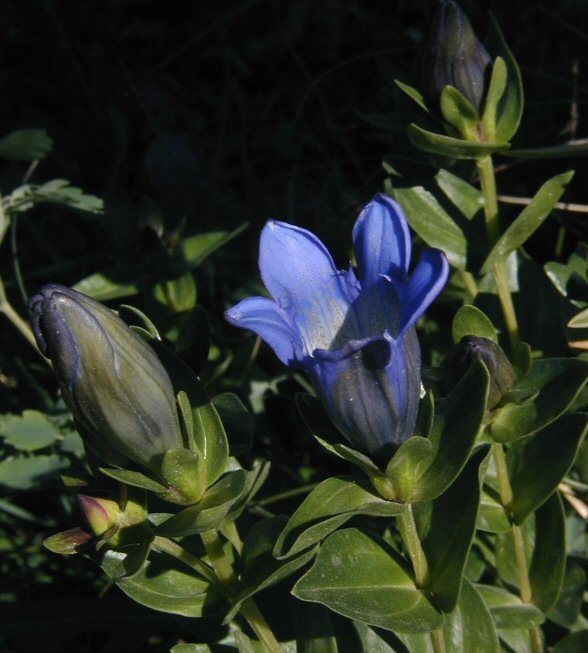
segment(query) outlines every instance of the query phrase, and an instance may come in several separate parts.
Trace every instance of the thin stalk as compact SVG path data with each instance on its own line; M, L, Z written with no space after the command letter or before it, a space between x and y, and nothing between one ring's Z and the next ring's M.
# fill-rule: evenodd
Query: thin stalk
M530 582L524 542L521 529L514 523L511 527L519 580L519 589L521 600L526 603L532 603L532 590ZM493 447L493 454L496 468L499 491L501 502L508 512L511 508L514 497L508 473L505 454L502 443L494 442ZM533 653L542 653L541 635L537 626L528 630Z
M484 211L486 224L487 240L491 248L496 244L500 237L500 229L498 203L494 169L491 156L485 156L476 161L482 193L484 198ZM511 348L514 351L520 341L518 324L511 294L508 285L508 279L504 263L500 262L493 267L492 271L496 286L509 337Z
M303 494L308 493L317 487L319 483L315 483L309 484L276 494L256 502L256 505L261 506L265 506Z
M412 563L417 587L422 588L426 588L429 577L429 572L428 563L419 539L411 503L404 504L404 512L399 514L397 518L400 534Z
M461 271L460 274L464 287L466 291L466 295L464 299L464 303L473 303L478 293L478 289L477 284L473 275L469 272L465 271Z
M236 595L240 588L238 579L230 561L226 555L217 530L210 530L200 534L211 564L220 582L231 595ZM239 611L264 645L269 653L281 653L281 647L253 599L249 598L242 602Z
M411 504L408 503L404 505L404 511L397 516L397 521L401 537L412 563L417 587L425 589L429 581L429 566L419 538ZM441 630L436 630L429 633L432 646L434 653L446 653L446 649L443 634Z
M210 567L177 544L168 538L156 536L153 543L153 548L158 551L165 553L175 558L188 566L195 571L206 580L212 584L218 585L219 580L214 572Z

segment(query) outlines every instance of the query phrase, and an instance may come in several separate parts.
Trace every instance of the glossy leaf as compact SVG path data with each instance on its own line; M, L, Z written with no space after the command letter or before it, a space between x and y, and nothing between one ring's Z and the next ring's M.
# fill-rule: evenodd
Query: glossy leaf
M415 504L415 514L419 536L429 567L429 579L428 588L434 598L437 605L446 613L450 613L457 604L462 582L463 573L474 535L480 499L480 488L484 471L482 467L489 450L489 446L483 446L474 452L459 476L447 490L433 502Z
M415 478L410 500L412 502L432 500L444 492L460 473L468 458L485 416L489 379L486 369L481 363L475 362L465 376L441 405L436 413L430 437L433 447L431 454L416 466L414 473Z
M159 525L155 531L159 535L170 537L183 537L203 532L215 528L219 528L233 504L239 499L245 488L246 474L242 469L227 474L207 490L202 499L198 504L185 508Z
M467 241L462 230L442 207L433 195L422 187L411 187L413 188L394 189L394 196L401 206L406 215L411 227L429 246L438 248L444 251L451 265L457 269L464 270L466 267Z
M533 399L522 404L508 403L496 410L489 428L489 433L494 440L501 442L508 442L531 434L548 425L564 413L574 400L588 379L588 363L579 359L565 358L553 358L534 361L530 373L512 389L520 397L529 397Z
M459 177L444 169L440 169L435 178L437 184L446 196L457 209L470 221L484 206L483 198L480 190L476 188Z
M196 503L201 499L206 489L200 477L200 459L198 455L188 449L173 449L166 452L163 458L161 469L162 476L168 486L169 490L174 492L178 495L177 502L183 505L188 505Z
M415 435L404 442L395 453L386 468L386 476L389 478L393 488L393 494L400 501L409 501L413 495L415 485L418 479L415 471L420 463L430 458L433 448L433 444L429 438ZM434 420L430 423L429 435L434 424Z
M400 513L403 509L401 505L383 499L374 492L364 480L350 476L338 478L329 478L318 485L306 498L290 518L276 542L275 554L279 558L288 557L314 545L356 515L364 514L373 516L390 517Z
M125 577L124 561L127 554L121 551L107 550L103 555L100 564L109 577L114 580L121 590L136 602L156 610L188 617L199 617L219 607L221 598L218 591L203 580L186 565L162 553L152 552L144 568L130 578Z
M467 141L460 139L435 133L422 129L412 122L408 128L408 135L411 142L415 147L430 154L434 154L456 159L473 159L491 154L508 150L510 144L506 142L485 143L472 141Z
M175 271L184 271L199 266L214 252L240 234L248 227L248 223L244 223L231 232L223 231L203 233L190 236L182 240L173 252L174 262L172 268Z
M46 481L51 480L56 478L60 471L68 467L70 462L55 453L48 455L22 456L11 456L6 458L0 462L0 486L6 486L12 489L25 490L41 484Z
M408 85L404 83L399 80L395 79L394 82L398 88L406 94L410 98L420 107L429 114L429 110L426 105L423 95L415 88Z
M455 128L464 138L470 138L475 141L477 137L477 132L476 128L478 121L478 115L476 110L465 96L456 88L452 86L445 86L441 93L440 104L441 112L445 121Z
M441 627L442 615L432 605L421 590L416 587L407 563L381 539L369 536L356 529L348 529L336 532L325 541L313 566L296 584L293 590L293 595L302 600L321 603L336 612L365 623L396 631L421 632Z
M482 266L480 273L484 274L490 271L494 265L505 261L509 255L525 243L528 239L541 225L551 212L570 182L573 176L574 172L567 172L556 176L544 183L528 205L511 224L496 243Z
M283 530L287 520L284 516L276 516L258 522L251 527L245 539L241 559L241 584L245 588L234 601L230 611L225 615L224 623L229 623L238 612L243 601L260 591L286 579L309 561L315 554L315 550L310 550L296 557L291 557L287 560L278 560L272 555L279 535Z
M566 414L529 438L515 443L508 451L507 458L514 497L510 510L516 524L522 523L527 516L546 501L569 471L575 459L576 454L588 427L588 414Z
M496 122L499 101L501 100L507 85L507 76L508 76L506 64L502 57L497 57L493 64L491 77L486 96L482 118L482 122L486 136L491 141L495 139L496 131Z
M452 335L454 344L458 344L462 338L468 335L473 335L489 339L498 344L498 337L496 329L488 317L479 309L471 305L464 305L459 309L454 318L452 325Z
M494 533L499 533L508 531L512 525L509 516L500 502L498 493L494 488L484 485L481 498L477 527L481 530Z
M524 106L523 88L520 71L517 63L505 40L498 23L494 16L490 13L490 21L487 41L490 52L503 58L507 69L507 81L505 90L498 104L496 114L496 122L495 139L506 142L510 141L517 131L521 120Z
M138 272L120 268L113 268L89 275L74 285L73 289L89 296L98 301L102 302L138 294L143 284L147 279L147 275Z
M583 603L583 596L585 591L587 578L586 573L580 564L569 561L565 571L563 584L557 601L548 612L548 619L563 627L572 627L577 621L581 611Z
M476 585L476 588L482 597L492 616L497 628L502 629L529 629L542 624L545 619L545 615L535 606L531 604L525 603L516 595L509 592L505 589L499 587L487 585Z
M121 483L153 492L157 494L164 494L167 492L167 488L163 485L153 480L140 472L135 471L110 468L100 468L100 471L107 476Z

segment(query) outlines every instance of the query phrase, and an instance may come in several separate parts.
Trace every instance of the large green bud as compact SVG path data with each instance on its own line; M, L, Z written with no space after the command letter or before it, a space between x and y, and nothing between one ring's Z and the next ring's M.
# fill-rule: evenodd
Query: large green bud
M491 59L488 53L477 37L467 17L457 3L452 0L440 0L434 16L424 61L424 74L430 99L438 102L442 91L447 86L453 86L465 96L476 110L480 113L484 96L486 78L491 67Z
M111 310L88 297L67 287L52 284L43 287L29 302L33 329L39 349L51 361L65 401L70 409L87 446L106 463L124 466L130 461L158 475L161 458L167 450L184 447L172 383L165 369L151 347L141 339Z

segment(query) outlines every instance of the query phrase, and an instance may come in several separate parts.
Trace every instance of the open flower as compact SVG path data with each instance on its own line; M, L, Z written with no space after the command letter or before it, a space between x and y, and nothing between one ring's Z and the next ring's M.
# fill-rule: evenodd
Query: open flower
M262 297L247 298L226 312L230 324L256 332L286 365L303 370L309 375L333 422L354 447L376 458L384 456L413 434L420 395L420 350L414 325L443 287L447 279L449 268L445 255L437 249L427 249L409 279L411 241L407 223L399 204L379 193L362 211L353 229L354 248L360 280L352 270L338 272L328 251L316 236L306 230L279 221L268 221L261 234L259 265L263 282L274 300Z
M157 473L161 457L166 451L183 446L172 383L165 369L151 347L134 333L115 313L95 300L64 286L49 284L29 300L33 330L39 349L51 361L64 398L74 417L86 445L106 463L124 465L126 458Z

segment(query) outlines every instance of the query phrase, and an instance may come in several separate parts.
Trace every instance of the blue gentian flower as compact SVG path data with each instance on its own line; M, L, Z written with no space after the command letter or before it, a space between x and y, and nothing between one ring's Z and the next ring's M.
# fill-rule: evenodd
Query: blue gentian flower
M414 325L445 285L449 270L446 257L440 250L426 249L412 274L408 276L411 253L411 241L407 221L399 205L387 196L379 193L362 211L353 229L354 250L359 274L359 280L352 269L338 272L327 249L315 235L304 229L278 221L268 221L261 234L259 264L262 279L273 299L254 297L243 300L225 313L230 324L255 332L270 346L281 361L308 374L335 425L355 448L377 459L382 459L413 434L420 395L420 350Z

